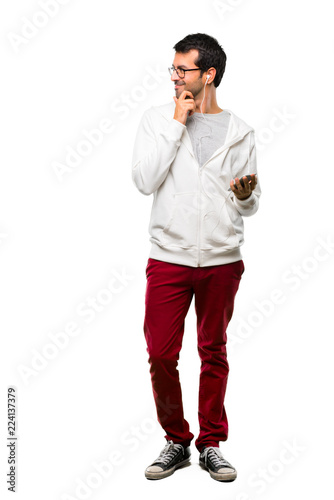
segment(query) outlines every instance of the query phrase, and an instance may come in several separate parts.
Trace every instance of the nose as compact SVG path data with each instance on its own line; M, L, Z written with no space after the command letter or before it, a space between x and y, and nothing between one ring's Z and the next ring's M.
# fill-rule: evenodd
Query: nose
M171 76L171 78L172 81L176 81L179 80L179 76L177 74L175 68Z

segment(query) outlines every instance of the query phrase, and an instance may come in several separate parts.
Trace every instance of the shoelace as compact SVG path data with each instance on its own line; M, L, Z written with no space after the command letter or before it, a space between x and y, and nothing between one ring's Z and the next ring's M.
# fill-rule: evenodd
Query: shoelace
M216 450L210 447L204 450L205 461L206 460L207 462L207 458L209 455L209 457L212 461L215 467L221 466L230 467L232 468L231 464L223 457L220 450L218 449Z
M170 459L174 458L174 457L178 452L180 448L178 447L181 445L174 444L172 440L171 440L169 441L168 441L164 448L161 452L159 456L154 462L155 463L157 462L162 463L166 465Z

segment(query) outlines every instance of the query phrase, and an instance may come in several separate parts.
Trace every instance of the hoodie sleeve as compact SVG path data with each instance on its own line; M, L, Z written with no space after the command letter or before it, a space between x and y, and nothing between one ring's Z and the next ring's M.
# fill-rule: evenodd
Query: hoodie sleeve
M140 192L146 195L149 195L156 191L165 179L168 173L171 164L175 158L178 149L180 145L183 132L186 126L173 118L166 125L165 130L155 130L152 118L153 106L145 111L140 121L134 144L132 160L132 180Z
M247 172L241 172L239 178L246 174L250 173L251 174L255 173L257 176L257 185L248 198L244 200L240 200L233 195L232 199L237 209L242 216L250 216L256 213L258 209L259 205L259 199L261 194L261 190L258 176L257 171L257 164L256 151L254 131L249 134L249 154L247 168Z

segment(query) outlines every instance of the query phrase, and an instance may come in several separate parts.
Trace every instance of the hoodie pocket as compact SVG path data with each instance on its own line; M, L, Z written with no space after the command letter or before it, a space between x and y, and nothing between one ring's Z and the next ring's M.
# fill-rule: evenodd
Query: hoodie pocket
M202 244L201 249L203 250L218 249L231 250L239 246L239 239L235 229L234 224L231 219L231 215L237 217L237 213L231 214L230 200L220 196L213 195L206 203L202 213Z
M173 246L183 248L188 248L195 247L197 243L198 206L198 196L197 192L182 192L180 193L174 193L173 198L170 217L168 222L160 233L160 239L163 246Z

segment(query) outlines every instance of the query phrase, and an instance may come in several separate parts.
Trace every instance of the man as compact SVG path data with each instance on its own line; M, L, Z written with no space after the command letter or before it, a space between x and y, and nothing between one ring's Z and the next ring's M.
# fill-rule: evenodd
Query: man
M183 414L182 396L177 365L182 344L185 318L194 294L197 319L198 349L201 362L198 409L200 432L195 445L200 454L199 462L215 480L230 481L236 478L236 470L223 456L219 448L219 442L228 440L228 423L224 403L229 367L226 356L226 329L233 313L234 300L244 268L240 247L243 243L243 216L253 215L257 210L261 191L257 178L254 130L230 110L219 108L215 94L225 70L226 54L215 38L198 33L187 36L173 47L176 52L170 72L176 90L172 102L159 106L153 106L144 112L137 133L133 153L132 178L139 191L146 195L154 194L149 231L152 245L146 269L147 284L146 288L144 329L154 397L159 422L165 431L167 443L157 459L146 469L145 476L149 479L165 478L190 461L190 443L194 437Z

